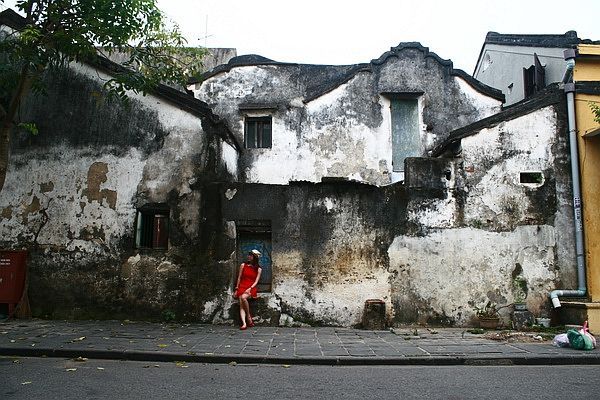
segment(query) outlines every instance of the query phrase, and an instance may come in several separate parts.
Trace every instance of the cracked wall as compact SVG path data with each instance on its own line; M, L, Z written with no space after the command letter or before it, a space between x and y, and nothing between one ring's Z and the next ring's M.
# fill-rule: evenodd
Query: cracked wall
M108 76L87 66L73 64L69 70L52 71L46 78L48 95L30 96L23 108L23 119L35 122L40 130L37 136L18 134L13 142L6 184L0 195L0 246L7 248L24 248L29 250L29 295L34 315L61 318L159 318L165 310L173 311L179 319L202 319L205 301L216 291L229 283L230 266L208 261L208 253L219 253L210 249L212 232L217 231L210 213L210 199L205 197L207 183L215 179L229 180L236 169L220 162L221 158L235 158L235 152L218 137L203 130L203 120L158 97L132 95L126 105L107 97L102 91L102 83ZM170 215L169 250L135 249L134 234L137 209L145 204L166 204Z
M253 65L235 65L222 72L213 74L193 88L196 97L210 104L226 120L241 144L244 140L244 116L271 115L273 123L272 149L247 149L240 157L240 180L251 183L287 184L291 181L319 182L323 177L341 177L381 186L397 180L392 174L392 150L390 104L390 93L414 93L420 98L421 112L419 127L423 157L434 146L444 141L448 132L500 111L500 102L478 91L462 78L448 73L448 67L419 49L405 48L394 52L378 65L365 66L330 90L324 90L320 87L330 85L357 66L318 66L276 63Z
M537 316L550 312L547 293L555 288L573 281L575 274L568 162L565 139L564 106L558 103L482 129L462 140L462 156L454 158L414 158L407 160L407 182L381 187L349 182L308 183L297 182L290 185L228 184L221 188L223 217L232 229L228 237L234 240L236 220L271 220L273 247L273 286L271 292L262 294L260 312L281 324L302 323L352 326L360 324L365 299L378 298L386 301L388 324L420 324L464 326L474 325L474 308L491 301L505 307L517 300L516 281L525 288L527 307ZM542 171L545 180L539 184L520 183L520 171ZM231 305L215 302L215 320L223 321L233 317ZM501 310L507 324L510 308ZM231 243L230 252L235 253L235 245Z

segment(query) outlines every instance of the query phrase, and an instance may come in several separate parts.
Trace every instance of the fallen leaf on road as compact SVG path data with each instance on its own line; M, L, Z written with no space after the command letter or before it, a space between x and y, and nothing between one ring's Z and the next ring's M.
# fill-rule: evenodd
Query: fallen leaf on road
M73 372L77 370L77 368L67 368L66 371L69 372Z
M162 348L168 347L168 345L166 344L158 344L157 347Z
M20 360L16 359L17 360L13 360L13 363L17 364L20 363Z
M21 383L23 385L27 385L33 383L30 381L26 381Z
M104 370L104 368L102 367L97 367L97 370Z
M208 355L214 355L214 353L210 352L206 352L203 354Z
M189 366L185 364L185 362L180 361L176 361L175 363L177 367L184 368L188 368Z
M157 364L154 365L155 368L159 368L161 366Z
M15 340L10 340L11 343L15 343L17 341Z
M80 362L84 362L88 360L89 359L80 356L79 357L72 359L75 361Z
M35 344L31 344L31 347L35 347L36 344L34 343Z
M82 341L87 338L84 336L77 338L72 340L72 342L75 342Z
M290 365L285 364L281 366L284 368L290 368Z
M190 355L196 355L196 352L192 351L188 351L187 354Z
M236 366L237 364L237 362L233 361L228 364L231 366Z

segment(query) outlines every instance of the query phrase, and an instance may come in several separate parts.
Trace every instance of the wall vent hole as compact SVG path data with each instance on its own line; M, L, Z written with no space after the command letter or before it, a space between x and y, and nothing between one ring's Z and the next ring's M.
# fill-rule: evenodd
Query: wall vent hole
M525 184L543 184L544 180L544 177L542 172L521 172L520 175L520 183Z

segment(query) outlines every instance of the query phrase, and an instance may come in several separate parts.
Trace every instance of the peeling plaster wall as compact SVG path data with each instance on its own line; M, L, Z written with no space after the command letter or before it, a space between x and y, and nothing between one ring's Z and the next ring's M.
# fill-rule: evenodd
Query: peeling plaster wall
M392 183L392 148L389 100L383 93L423 92L420 98L420 129L423 155L434 146L444 141L448 132L500 111L500 102L477 91L462 78L448 73L448 66L442 65L433 57L428 57L420 49L408 48L396 52L379 65L362 69L330 90L323 90L314 99L310 97L321 75L338 73L351 66L312 66L292 64L237 66L211 76L193 88L196 97L210 104L226 120L241 144L244 137L244 116L271 115L273 123L272 149L246 149L239 159L241 180L250 183L286 184L291 181L319 182L323 177L342 177L379 186ZM323 80L323 85L331 85L338 77Z
M397 236L389 249L390 270L393 275L391 297L397 323L437 323L467 325L472 324L473 306L483 307L489 300L503 306L513 302L512 274L518 264L523 268L523 276L527 281L531 294L528 299L530 309L538 314L547 300L547 294L555 288L554 284L558 278L558 272L555 268L555 250L556 244L555 231L552 226L541 225L537 226L521 226L510 232L494 232L473 228L457 228L436 230L424 237ZM505 317L509 310L504 310Z
M261 301L268 307L261 316L275 313L275 322L285 323L291 319L306 323L351 326L360 322L364 301L371 298L381 298L390 303L390 291L387 249L393 238L392 232L398 232L405 228L406 191L400 184L382 188L354 183L313 184L305 182L292 185L226 184L221 189L222 196L223 218L233 222L242 219L271 221L272 237L273 272L272 291L261 295ZM224 308L223 318L227 318L228 309Z
M464 326L472 323L473 309L489 300L505 305L515 301L515 278L526 281L528 307L537 314L546 311L548 290L574 282L575 273L564 106L556 104L474 131L462 140L462 156L455 158L407 158L405 184L391 184L389 100L381 92L422 90L420 131L424 152L448 137L447 131L495 112L495 102L473 90L461 77L445 75L442 66L419 51L409 50L400 57L392 57L375 70L358 72L351 79L305 104L303 98L307 84L301 77L305 67L273 65L235 68L208 80L199 90L211 91L217 112L224 116L240 140L244 135L239 105L251 102L277 103L273 116L273 149L255 149L238 156L237 151L202 128L201 120L158 98L134 96L128 107L100 97L102 73L80 66L49 77L48 97L32 97L24 108L24 118L38 122L40 135L15 137L6 187L0 194L0 246L30 249L30 295L34 315L75 318L158 318L167 310L180 319L227 323L238 318L231 292L238 262L236 221L270 220L273 246L273 288L256 302L257 315L275 324L304 323L350 326L360 324L365 299L384 299L389 324L422 323ZM135 209L149 203L165 203L170 207L169 251L134 249ZM545 180L540 184L520 184L521 171L541 171ZM370 184L354 182L313 183L326 176L341 176ZM265 110L245 110L250 115L261 115Z
M273 247L273 286L271 292L262 294L259 303L264 305L263 315L275 314L280 323L300 322L349 326L360 324L365 299L378 298L386 301L388 322L393 325L418 323L466 326L475 324L474 308L491 301L503 307L516 301L518 279L525 282L528 308L537 315L549 312L547 295L551 290L575 278L568 163L563 104L556 104L483 128L462 140L462 158L412 158L407 161L406 183L381 187L351 183L295 183L290 185L230 184L221 188L222 217L233 227L236 220L271 220ZM543 184L524 184L519 181L520 171L541 171L544 175ZM219 318L227 320L229 308L224 306ZM501 311L506 324L509 318L509 307Z
M576 278L576 265L574 257L573 212L570 201L569 170L565 137L564 106L560 104L540 109L519 117L481 130L472 135L462 139L462 157L448 160L443 169L451 174L450 179L441 179L449 194L436 199L419 195L408 204L408 221L419 225L419 235L398 235L389 250L390 268L394 275L391 293L396 322L429 321L468 324L473 317L473 307L480 307L490 300L502 306L516 301L515 277L525 280L528 293L526 300L529 310L538 315L548 312L548 293L555 288L572 283ZM520 172L533 172L543 173L543 184L520 183ZM506 319L508 312L506 308L502 313Z
M178 318L199 319L204 315L204 303L229 282L230 267L205 260L211 236L220 229L213 224L207 181L231 179L235 172L235 151L220 139L204 132L201 119L158 97L131 95L128 105L103 96L101 84L110 77L87 66L73 64L69 70L53 71L47 75L47 96L30 96L23 108L23 120L35 122L40 130L37 136L19 134L14 138L6 184L0 195L0 246L4 248L25 248L29 250L29 294L34 315L62 318L159 318L164 310L174 311ZM134 238L136 209L148 203L166 203L170 210L169 251L135 249Z

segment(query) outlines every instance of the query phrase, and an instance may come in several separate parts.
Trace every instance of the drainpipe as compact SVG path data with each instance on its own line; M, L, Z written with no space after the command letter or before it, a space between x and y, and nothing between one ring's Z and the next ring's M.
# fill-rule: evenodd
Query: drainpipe
M582 214L581 193L579 171L579 163L575 111L575 101L574 97L575 87L574 83L570 82L575 62L575 49L570 49L565 51L565 57L567 64L565 72L563 76L564 89L566 93L568 118L571 164L571 168L573 187L573 196L574 218L577 264L578 280L578 290L555 290L550 293L550 297L554 308L562 307L558 297L583 297L587 296L585 263L583 231Z

